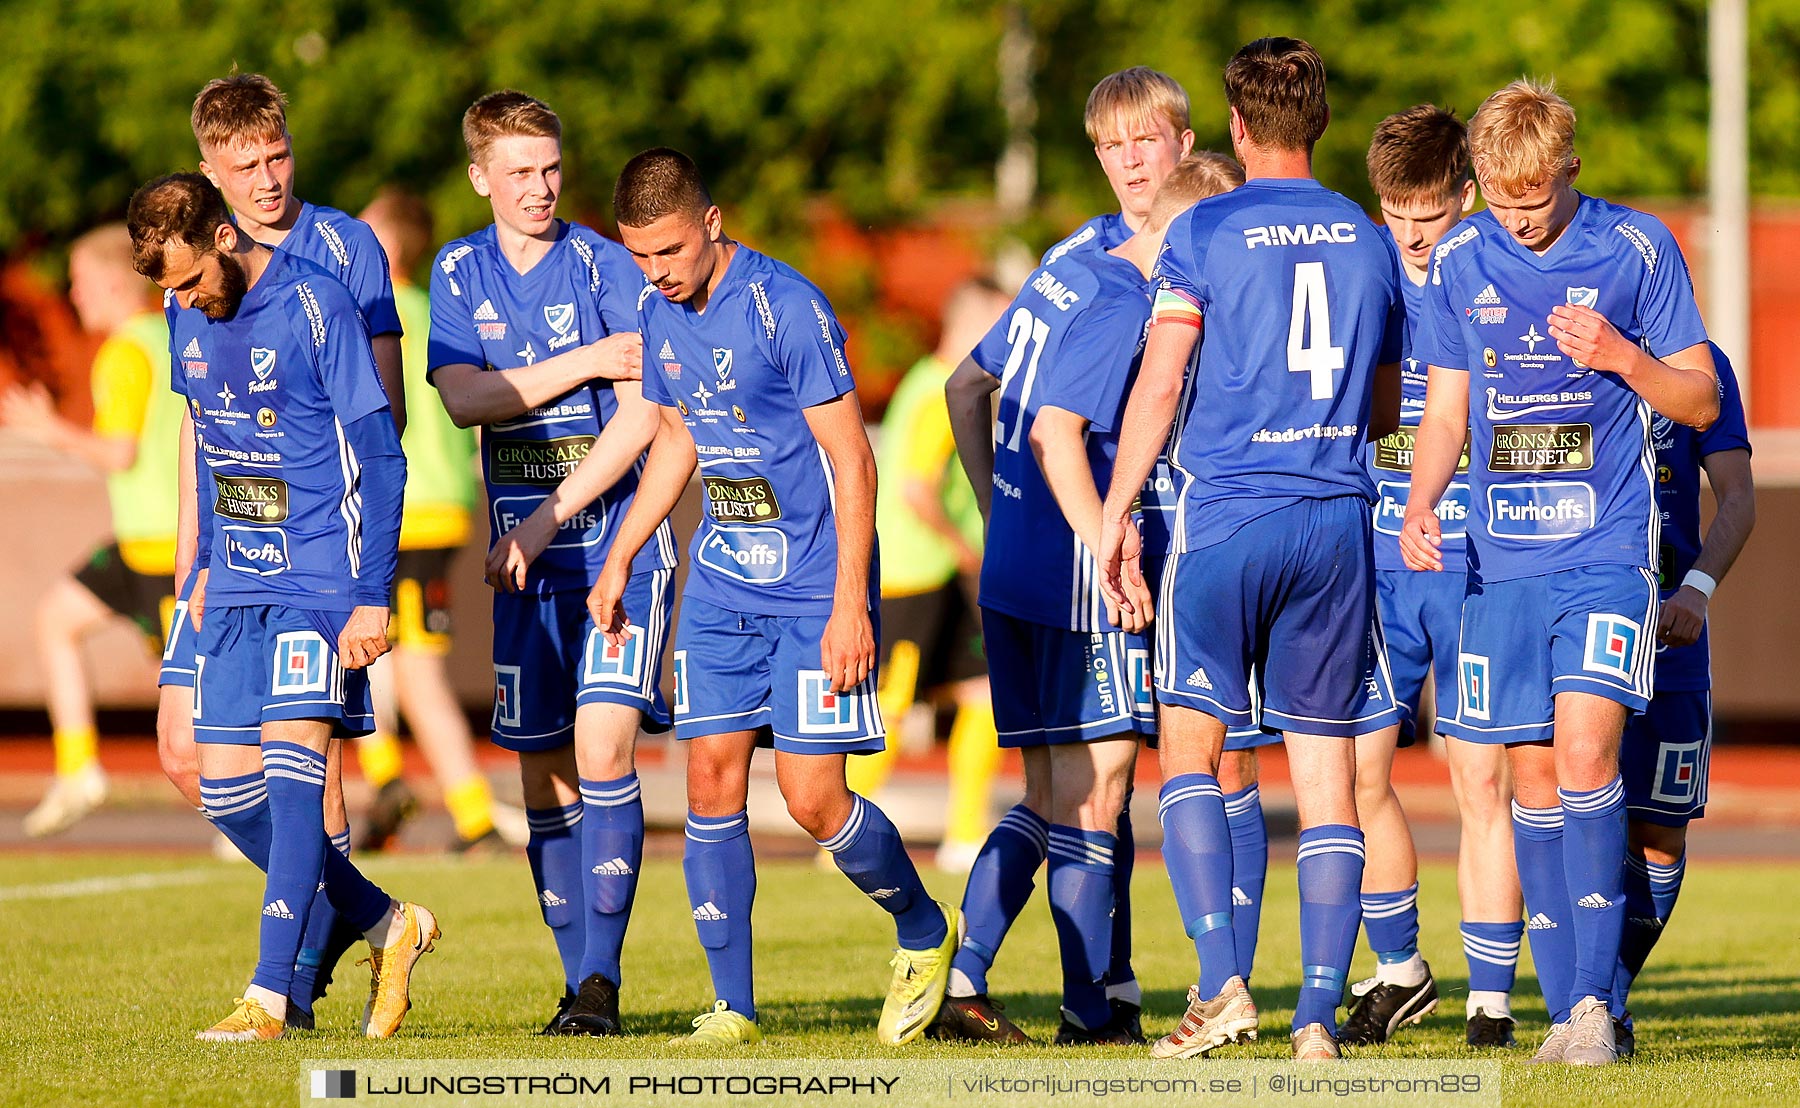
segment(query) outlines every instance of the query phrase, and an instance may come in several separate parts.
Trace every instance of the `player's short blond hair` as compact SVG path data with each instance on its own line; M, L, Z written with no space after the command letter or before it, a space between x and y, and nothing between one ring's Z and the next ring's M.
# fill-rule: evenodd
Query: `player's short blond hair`
M470 163L479 166L483 164L494 142L501 138L520 136L554 138L560 143L562 133L560 117L543 102L520 91L506 89L483 95L466 110L462 123L463 138Z
M236 73L206 83L192 105L190 120L193 133L202 150L228 147L247 142L276 142L288 133L285 112L287 101L285 94L264 75L253 73Z
M78 257L97 266L128 272L135 272L133 244L128 227L124 222L111 222L93 228L74 240L70 248L71 261Z
M1430 104L1420 104L1385 118L1376 128L1366 157L1369 180L1379 199L1399 203L1431 203L1459 190L1469 178L1470 155L1467 128L1452 111Z
M1148 123L1160 118L1168 123L1177 136L1190 129L1190 102L1185 90L1170 76L1145 66L1136 66L1107 75L1090 91L1085 110L1085 130L1091 142L1099 144L1105 130L1122 118L1128 126Z
M1161 231L1181 212L1201 200L1231 191L1245 182L1245 171L1232 157L1213 151L1196 151L1183 158L1159 186L1143 229L1149 232Z
M1484 187L1512 196L1522 195L1557 177L1573 164L1577 117L1571 105L1556 92L1554 81L1540 82L1527 78L1515 81L1489 96L1474 114L1469 126L1469 145L1473 166Z

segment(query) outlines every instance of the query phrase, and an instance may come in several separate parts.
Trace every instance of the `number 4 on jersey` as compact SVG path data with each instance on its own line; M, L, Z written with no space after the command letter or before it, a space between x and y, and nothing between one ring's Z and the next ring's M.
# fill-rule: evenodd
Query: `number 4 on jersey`
M1294 288L1287 350L1288 372L1310 374L1312 399L1329 401L1334 395L1334 372L1345 369L1344 348L1332 345L1328 298L1323 261L1297 262L1294 273Z

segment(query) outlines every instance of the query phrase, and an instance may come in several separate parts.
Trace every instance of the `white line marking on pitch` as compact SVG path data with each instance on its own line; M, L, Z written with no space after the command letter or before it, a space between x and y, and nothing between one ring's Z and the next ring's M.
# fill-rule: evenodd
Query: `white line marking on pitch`
M56 883L0 887L0 902L38 900L64 899L167 887L201 884L242 872L236 869L205 868L130 875L96 877Z

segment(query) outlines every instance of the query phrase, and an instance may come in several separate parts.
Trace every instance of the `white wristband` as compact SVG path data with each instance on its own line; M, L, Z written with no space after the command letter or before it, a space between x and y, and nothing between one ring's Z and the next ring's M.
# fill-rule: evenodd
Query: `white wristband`
M1710 601L1717 587L1717 581L1709 575L1697 569L1691 569L1684 578L1682 582L1683 587L1691 587L1700 592Z

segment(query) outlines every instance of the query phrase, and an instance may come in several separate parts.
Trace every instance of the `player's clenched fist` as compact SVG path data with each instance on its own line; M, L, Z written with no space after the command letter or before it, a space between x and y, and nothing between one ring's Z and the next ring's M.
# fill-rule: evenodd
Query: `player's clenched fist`
M358 606L352 612L338 638L338 654L342 667L347 670L362 669L372 664L391 649L386 634L391 611L385 606Z
M1441 523L1435 512L1422 505L1415 507L1409 503L1403 521L1399 537L1400 553L1407 568L1417 571L1439 571L1443 570Z

